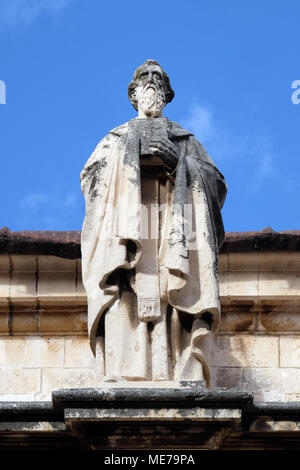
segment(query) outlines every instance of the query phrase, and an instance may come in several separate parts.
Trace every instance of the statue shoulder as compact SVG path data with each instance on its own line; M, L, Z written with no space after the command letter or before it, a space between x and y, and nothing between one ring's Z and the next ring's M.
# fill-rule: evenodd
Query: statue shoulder
M193 136L192 132L189 131L180 126L178 123L168 120L167 119L168 131L168 132L171 138L177 138L184 137Z
M118 143L119 137L126 133L128 126L128 122L119 126L112 130L105 136L99 141L86 163L83 168L80 176L81 182L89 174L93 171L100 161L102 162L108 158L114 145Z
M128 132L128 128L129 124L127 121L126 123L122 124L119 126L111 130L108 134L109 137L111 135L119 137L127 133Z

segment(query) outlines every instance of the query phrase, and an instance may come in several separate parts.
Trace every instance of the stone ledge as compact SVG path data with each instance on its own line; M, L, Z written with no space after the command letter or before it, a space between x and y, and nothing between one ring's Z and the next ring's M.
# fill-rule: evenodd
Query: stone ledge
M81 236L81 231L29 231L11 232L8 228L4 227L0 231L0 253L19 254L31 254L52 255L64 258L73 259L81 258L80 238ZM227 232L221 253L237 252L264 251L300 251L300 230L276 232L269 227L260 231L244 232Z
M299 448L300 436L300 402L292 403L253 403L253 395L234 389L225 391L221 389L207 390L198 383L190 382L172 389L148 389L108 387L100 389L67 389L54 392L52 402L4 403L0 403L0 449L18 448L20 441L25 448L36 450L43 448L63 448L66 444L75 449L105 450L124 449L179 449L257 449L264 448L290 450Z
M66 408L64 416L67 422L76 421L128 421L129 419L133 419L137 421L147 421L151 420L168 421L181 421L186 420L206 422L211 421L220 422L237 421L241 420L242 411L239 409L224 409L220 408L216 409L212 408L193 407L189 408L154 408L148 409L134 408L130 408L112 409L108 408L104 409L95 408L91 409L80 408L70 409Z

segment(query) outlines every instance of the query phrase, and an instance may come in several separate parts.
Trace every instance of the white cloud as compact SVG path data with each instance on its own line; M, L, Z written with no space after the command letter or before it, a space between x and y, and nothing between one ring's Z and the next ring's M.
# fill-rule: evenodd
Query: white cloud
M216 130L215 128L213 111L198 104L195 104L191 109L189 114L187 118L182 121L183 126L193 133L200 141L204 142L208 142L212 140L216 135Z
M275 159L272 148L269 141L264 137L258 137L254 142L253 154L254 153L258 154L257 155L256 163L257 161L256 169L254 173L254 190L259 190L262 186L265 180L278 174L277 169L275 165Z
M181 125L185 128L189 130L199 139L218 166L220 163L222 167L229 164L239 165L241 172L246 165L250 163L253 170L247 177L249 185L252 191L259 191L266 179L274 176L278 174L276 167L276 157L273 151L272 146L268 138L260 133L252 135L238 135L221 122L217 120L214 111L211 107L205 106L199 104L195 104L191 107L187 116L180 121ZM236 163L237 159L239 163Z
M188 116L180 121L183 127L191 131L200 141L204 146L208 146L211 153L216 161L226 160L227 161L237 157L244 153L248 147L248 136L236 136L226 127L217 121L214 110L210 107L195 104L190 109Z
M81 210L81 205L82 201L79 198L80 193L71 192L64 194L61 192L53 194L41 193L30 193L21 200L19 205L20 209L20 221L24 224L32 225L38 220L43 230L51 229L53 230L68 229L68 225L75 214Z
M39 207L47 202L48 198L49 197L45 194L37 193L34 193L30 194L20 201L20 206L22 210L35 210L39 208Z
M34 20L42 14L48 14L55 15L62 11L64 8L74 0L0 0L0 29L3 30L23 24L27 25L31 24Z

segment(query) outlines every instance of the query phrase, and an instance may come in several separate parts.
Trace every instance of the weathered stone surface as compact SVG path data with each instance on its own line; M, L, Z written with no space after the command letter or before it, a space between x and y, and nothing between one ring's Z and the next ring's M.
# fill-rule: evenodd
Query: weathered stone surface
M266 401L300 401L300 389L298 348L300 325L300 305L297 290L286 290L288 295L265 297L263 290L259 290L259 295L240 298L228 296L227 281L229 270L228 260L230 255L226 252L221 275L221 288L225 278L226 289L222 298L222 310L221 337L249 337L258 338L261 343L261 357L256 361L256 348L250 353L252 344L241 353L241 345L236 339L231 346L229 340L224 340L223 353L219 351L212 374L212 385L228 388L239 386L255 392L255 400ZM0 341L0 367L6 370L39 369L41 374L42 364L31 360L26 352L24 358L26 364L22 365L22 354L26 349L26 341L32 342L32 336L62 340L61 349L65 346L66 358L64 364L59 358L59 368L76 368L95 371L95 382L99 387L104 377L98 362L94 368L94 360L92 355L87 354L87 326L86 300L84 295L79 298L78 293L82 286L80 282L80 260L75 261L71 268L77 275L76 295L58 299L47 303L41 308L38 302L31 304L26 297L23 303L21 295L15 303L9 296L9 287L13 271L7 255L0 255L0 278L3 274L0 290L5 296L0 298L0 339L7 339L8 334L12 335L9 340L16 337L24 343L24 348L15 348L21 359L16 362L12 348L9 355L14 363L6 362L5 343ZM297 274L297 253L274 252L260 252L257 273L258 278L260 269L271 270L275 278L272 283L281 282L285 279L285 268L289 276ZM43 399L39 391L27 392L22 390L22 381L18 380L5 392L1 392L0 401ZM26 265L28 260L28 273L34 269L36 256L21 255L19 262L15 257L14 266L27 276ZM231 268L238 278L239 273L252 273L242 268L240 253L236 258L232 257ZM274 356L272 352L269 364L265 362L269 357L268 348L273 340L274 351L280 351L278 364L274 366ZM48 259L50 263L50 272L55 273L56 257L45 257L44 272L48 272L46 264ZM39 266L32 281L33 289L39 281ZM63 275L63 271L58 266L58 273ZM172 387L172 382L166 382L166 386ZM146 383L140 382L137 386L142 387ZM261 375L256 369L263 368ZM44 396L50 399L49 391ZM82 341L76 345L76 338ZM236 350L234 354L230 353L232 349ZM67 342L72 339L72 345Z
M244 368L243 373L243 390L252 390L259 401L266 401L263 396L267 393L276 395L280 394L280 398L284 398L282 394L291 393L299 393L300 373L300 369L294 368Z
M83 286L82 281L82 271L81 262L82 261L78 260L76 262L76 296L79 301L87 303L86 296L86 292Z
M255 327L256 313L244 313L244 310L251 310L253 306L248 304L244 305L239 303L238 307L233 305L222 307L222 313L220 329L221 332L230 332L228 331L237 332L247 332L254 331Z
M2 273L6 274L9 273L10 267L9 257L7 253L0 255L0 271L1 275Z
M258 270L265 272L293 272L300 273L300 252L295 251L291 252L287 251L277 251L275 252L260 252L256 255L258 256L257 261Z
M285 296L292 296L300 298L300 274L292 272L280 272L282 273L274 272L258 272L258 295L264 297L265 299L269 297L271 298L276 297L279 299L281 298L285 299Z
M34 393L21 393L15 392L17 393L1 393L0 396L0 401L1 403L6 402L10 403L13 402L34 402L36 399L36 394ZM0 414L1 416L1 412L0 410Z
M9 262L9 258L7 254L2 254L4 255L0 255L0 306L4 306L8 307L9 303L9 296L10 294L9 289L10 267Z
M54 257L39 256L38 260L39 266L39 276L37 288L37 294L41 306L50 302L56 302L61 299L76 298L76 261Z
M40 379L41 373L39 368L22 368L24 369L16 368L12 368L8 369L0 369L0 394L5 393L18 393L22 394L31 393L39 393L41 384L40 383Z
M3 365L8 365L11 367L18 367L22 368L33 367L54 367L63 366L64 346L64 339L45 338L35 337L10 337L8 338L0 338L0 342L2 353L1 361Z
M278 337L267 337L248 335L239 335L235 336L219 335L217 339L217 349L213 366L248 367L269 367L271 368L278 367L279 362L278 347Z
M109 420L109 422L130 419L138 421L147 421L151 420L168 421L182 421L186 420L197 421L211 421L216 422L223 421L227 422L231 420L236 421L241 421L241 409L214 409L195 407L187 409L185 408L169 408L167 407L158 409L154 408L150 409L136 408L124 408L121 410L107 409L65 409L65 419L68 421L80 421L99 420L104 421Z
M38 291L37 293L40 304L42 306L48 303L55 302L69 298L76 298L75 272L73 273L65 272L60 275L54 272L40 272L40 276L38 284Z
M78 368L44 368L42 371L42 390L40 399L44 400L47 399L51 399L51 394L53 391L65 388L76 388L96 387L96 371L92 369Z
M285 401L290 402L300 402L300 393L286 393L285 396Z
M76 259L81 257L80 244L80 231L62 231L58 232L48 231L29 231L11 232L8 228L4 227L0 231L0 254L12 254L41 255L41 254L58 256L63 258Z
M28 302L32 305L35 305L36 299L36 283L37 261L36 257L28 256L23 256L11 255L11 267L12 273L10 283L10 300L13 302L21 302L23 303Z
M83 338L77 337L72 338L67 338L65 341L65 367L81 367L86 368L90 367L94 368L98 365L96 359L92 353L89 345L87 336Z
M215 389L211 390L206 388L202 382L196 381L188 381L174 387L159 388L122 387L122 385L110 387L108 386L96 388L68 389L54 391L52 395L52 400L55 407L76 408L95 408L95 405L107 408L117 404L119 408L128 407L128 403L142 405L153 403L156 407L167 406L173 408L179 404L191 405L195 404L204 408L212 408L214 403L223 408L242 408L246 407L253 402L253 394L237 389L227 390Z
M244 232L232 232L228 233L221 251L222 253L233 252L242 253L240 252L277 251L300 251L300 231L296 230L276 232L269 227L260 231Z
M258 267L258 262L257 253L249 252L251 253L228 253L228 270L234 272L256 272Z
M15 304L11 313L10 323L11 327L11 333L15 335L22 334L30 334L38 332L38 323L37 312L34 306L26 304L25 305L20 301L16 306Z
M259 319L258 328L260 331L287 332L285 333L300 332L300 306L299 301L291 299L286 300L280 299L273 299L269 300L261 301L259 308L260 312L258 318Z
M258 285L257 272L253 272L249 271L241 272L240 271L234 272L228 271L228 286L227 295L232 298L239 299L256 298L258 294Z
M227 388L225 389L237 388L242 389L243 385L242 378L242 368L238 367L222 367L218 368L213 368L213 375L212 373L213 379L212 388Z
M27 433L34 433L60 431L66 431L66 425L61 422L54 422L44 421L36 422L38 421L16 422L12 422L0 422L0 433L10 432L16 431L20 433L24 432Z
M227 272L228 268L229 259L228 258L228 254L226 253L219 255L219 274L224 273L222 272Z
M83 309L74 307L70 309L67 306L63 309L59 309L54 307L53 310L49 311L43 309L39 310L39 330L41 334L63 334L67 335L71 334L81 334L86 335L87 331L87 312Z
M7 334L9 331L9 307L8 305L4 305L0 303L0 335Z
M279 340L280 354L280 367L287 367L300 368L300 337L291 336L285 337L281 336Z
M19 254L48 255L57 256L70 259L79 259L81 255L80 245L81 231L25 231L13 232L4 226L0 231L0 254ZM221 251L221 255L231 252L241 253L246 252L267 252L272 251L295 252L300 251L300 230L292 230L276 232L271 229L264 229L264 230L248 232L227 232L225 238Z
M255 432L281 432L285 431L292 432L300 431L300 421L282 420L271 419L268 417L260 417L253 422L250 427L250 431Z

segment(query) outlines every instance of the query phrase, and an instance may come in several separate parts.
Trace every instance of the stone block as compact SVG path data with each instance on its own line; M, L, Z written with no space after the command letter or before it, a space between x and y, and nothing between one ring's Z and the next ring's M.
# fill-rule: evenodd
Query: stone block
M11 264L12 272L32 272L36 273L37 271L37 257L34 255L11 255Z
M37 265L37 261L35 256L27 255L11 255L11 265L12 269L10 285L10 298L13 303L18 303L18 302L34 304L36 300L36 285Z
M8 402L13 402L17 401L21 402L30 401L35 401L36 399L36 395L33 393L10 393L2 394L1 392L0 397L0 401L3 402L3 401Z
M77 261L77 275L76 292L77 298L81 300L81 301L85 301L87 304L87 299L86 292L83 285L82 280L82 275L81 260Z
M224 335L219 335L217 339L217 350L215 356L215 362L213 365L217 367L223 366L234 367L278 367L278 338L269 336L243 335L239 335L234 336Z
M240 332L253 331L255 327L255 313L251 313L237 312L229 308L232 306L226 306L226 310L222 308L220 331L225 332L225 331ZM251 311L252 305L247 306Z
M257 270L257 253L255 252L248 252L244 253L229 253L228 256L228 270L231 272L235 272L233 271L240 272L256 272Z
M300 333L300 308L299 301L287 300L277 300L273 300L265 301L260 302L259 309L259 321L258 326L259 330L288 332L299 331Z
M10 292L10 298L13 303L20 302L24 303L28 302L32 305L36 304L36 277L34 272L13 272L11 281Z
M241 271L237 272L231 271L228 274L228 290L227 295L230 297L243 299L256 297L258 293L257 286L258 286L257 277L257 272L253 272L247 271L243 272Z
M14 335L17 334L24 334L35 333L37 330L36 313L35 311L31 309L30 311L26 311L18 312L14 311L13 313L12 320L12 332Z
M40 383L41 373L40 369L36 368L32 369L24 369L13 368L9 369L0 369L0 394L19 394L38 393L40 390Z
M7 334L9 331L9 311L8 306L6 306L0 305L0 335L3 334Z
M300 252L292 252L286 251L282 252L278 251L272 252L258 252L258 268L260 271L269 272L279 271L280 272L300 272Z
M11 337L7 338L2 338L0 341L4 350L3 352L6 366L13 367L53 367L63 366L64 348L64 342L63 338L60 339L35 337Z
M55 303L68 300L68 301L76 299L76 260L65 259L53 256L38 256L39 276L37 290L38 298L41 306L48 303Z
M300 299L300 274L292 272L258 272L258 295L263 298L270 297L274 297L278 299L283 298L283 299L287 296L292 296Z
M300 369L284 368L243 368L243 389L261 394L271 393L276 394L289 393L300 394Z
M56 256L52 256L40 255L38 257L38 261L39 273L46 272L55 272L53 273L62 272L70 272L75 273L76 267L76 260L67 259Z
M242 369L237 367L221 367L219 368L212 368L211 371L212 380L211 381L211 388L224 388L228 389L233 388L242 388Z
M39 276L38 287L37 292L39 301L41 306L46 303L69 299L76 299L75 269L74 272L40 272Z
M228 272L220 272L219 275L219 293L221 300L226 301L228 294Z
M228 254L226 253L219 255L219 273L224 272L226 272L228 269Z
M67 338L65 341L65 367L90 367L94 368L97 367L97 362L92 352L89 343L87 335L86 337L79 337Z
M42 371L42 397L55 390L66 388L87 388L96 386L96 371L92 369L88 369L80 368L77 369L73 368L43 368Z
M293 394L286 393L285 396L285 401L290 402L300 402L300 393L291 393Z
M0 255L0 306L8 306L9 304L9 289L10 275L10 271L9 256L7 255Z
M7 273L0 272L0 305L8 306L9 304L10 289L9 282L9 274Z
M7 254L1 254L0 257L0 273L9 273L10 268L9 255Z
M86 335L87 331L87 315L86 311L55 311L51 312L40 310L39 313L39 330L41 334L45 334L54 333L60 334L64 333L69 335L70 334L82 334Z
M280 351L280 367L287 367L300 368L300 336L288 336L284 337L280 337L279 341ZM299 386L300 389L300 383Z

